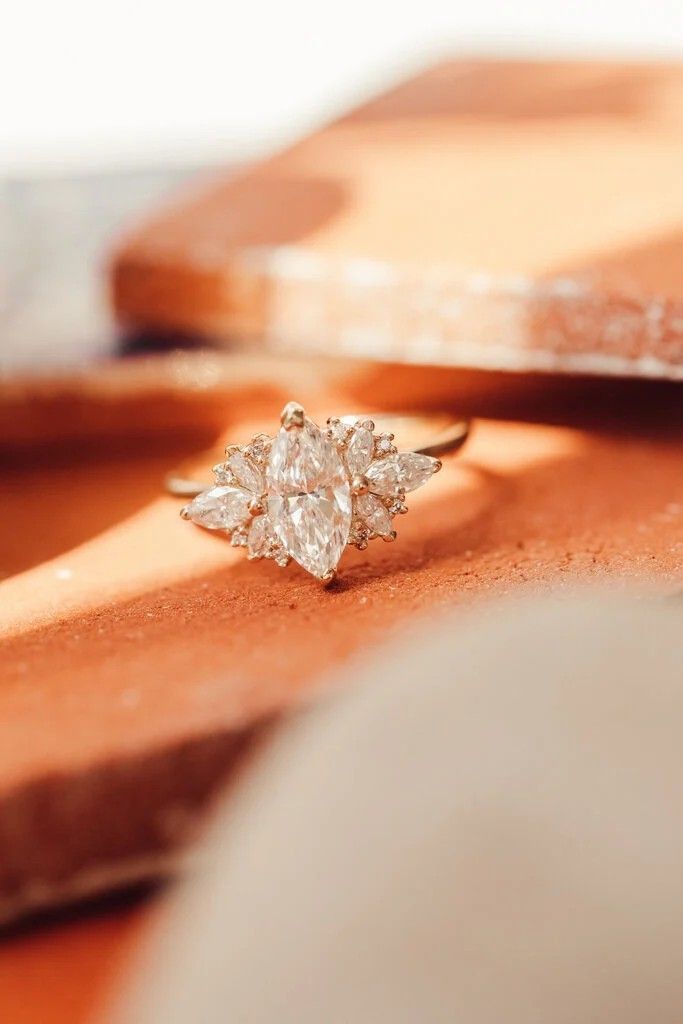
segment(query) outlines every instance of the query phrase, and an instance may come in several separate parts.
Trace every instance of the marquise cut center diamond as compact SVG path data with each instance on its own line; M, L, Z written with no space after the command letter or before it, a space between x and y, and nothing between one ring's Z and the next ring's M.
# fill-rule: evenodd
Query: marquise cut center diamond
M350 484L342 459L335 445L312 421L305 419L303 426L280 430L271 447L266 473L267 513L272 529L285 551L307 571L321 578L336 568L348 540L352 517L352 506Z

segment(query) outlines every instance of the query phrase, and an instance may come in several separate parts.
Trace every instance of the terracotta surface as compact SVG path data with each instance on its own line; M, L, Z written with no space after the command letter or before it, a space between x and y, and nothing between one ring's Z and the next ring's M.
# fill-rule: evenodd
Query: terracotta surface
M0 559L6 578L0 586L1 673L0 704L0 909L4 917L164 871L190 836L212 796L248 747L256 725L309 692L330 666L385 638L388 630L442 607L509 592L514 588L611 577L673 592L683 581L683 431L679 390L653 387L629 392L626 409L616 403L609 414L565 404L566 425L535 424L519 422L480 419L464 455L448 462L430 487L414 495L395 546L376 542L366 551L347 554L339 583L325 591L294 565L284 572L272 564L252 564L226 542L179 520L177 501L158 492L160 478L191 447L186 443L155 451L140 445L37 453L28 465L8 464L3 474L4 533ZM237 405L229 435L238 440L276 418L240 425ZM347 407L347 399L330 395L320 413Z
M11 1024L90 1024L105 1004L109 993L116 990L146 926L151 913L146 905L124 903L99 908L87 914L83 913L11 933L0 940L0 1019Z
M586 377L574 382L558 376L404 365L318 355L314 358L261 352L224 352L206 348L184 350L172 347L158 353L96 363L74 371L17 377L4 381L0 394L0 458L19 461L26 456L52 459L54 450L81 449L123 454L134 444L183 452L210 442L248 409L251 416L270 416L295 394L307 404L336 405L347 410L415 410L455 408L460 412L497 418L515 418L520 415L542 422L560 422L580 408L585 416L600 416L611 409L619 416L643 395L636 381L611 382ZM676 392L661 387L668 403Z
M166 868L230 769L254 720L314 685L330 665L386 637L386 628L415 621L415 615L532 586L607 579L675 592L683 585L683 423L679 388L656 385L615 388L602 383L536 386L524 400L525 387L491 398L476 377L457 375L444 385L470 399L470 409L516 418L479 421L468 449L412 501L395 546L374 543L366 552L349 554L339 585L324 592L300 570L248 563L218 539L181 522L174 500L158 496L159 478L179 460L213 439L209 423L201 436L153 443L131 437L131 426L115 419L117 442L94 448L34 447L28 466L21 466L27 451L5 450L1 485L5 524L0 550L2 645L0 665L0 887L4 916ZM144 920L144 911L126 909L12 934L0 944L0 1019L19 1024L84 1024L112 986ZM235 403L226 433L239 439L243 407ZM349 406L350 398L328 396L323 411ZM265 391L264 414L282 395ZM29 416L27 437L36 435Z
M113 263L113 297L121 321L135 328L184 331L221 338L264 336L274 345L433 364L676 377L683 375L683 128L683 67L678 64L454 61L437 66L369 103L258 167L178 198L123 241Z

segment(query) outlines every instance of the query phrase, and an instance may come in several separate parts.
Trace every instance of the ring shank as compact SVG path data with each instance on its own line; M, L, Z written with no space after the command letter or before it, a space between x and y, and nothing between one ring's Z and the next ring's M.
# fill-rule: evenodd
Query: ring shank
M436 457L455 452L460 449L469 436L471 421L467 418L457 418L442 414L398 413L368 413L340 417L345 420L371 419L375 424L376 432L395 435L398 449ZM211 481L200 481L192 477L193 466L180 466L168 474L164 481L165 488L173 497L192 498L213 485ZM221 449L204 456L207 462L212 459L211 464L222 461L224 454Z
M393 433L397 439L399 449L435 457L457 451L469 437L471 422L469 418L454 419L454 417L423 414L394 414L378 413L368 417L375 422L377 432L383 433Z

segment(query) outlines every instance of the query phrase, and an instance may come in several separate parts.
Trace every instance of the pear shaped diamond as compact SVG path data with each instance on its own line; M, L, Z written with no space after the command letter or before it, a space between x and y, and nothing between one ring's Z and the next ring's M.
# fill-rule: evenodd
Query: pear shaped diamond
M311 420L304 418L302 425L283 426L272 444L266 469L266 485L268 516L272 529L285 551L306 570L321 579L335 569L348 539L352 516L352 504L349 480L341 455L332 440Z
M267 558L275 560L277 564L285 566L289 561L289 557L280 544L273 530L267 514L261 514L252 519L246 538L249 559L256 559Z
M248 519L249 515L248 507L251 496L245 491L240 488L229 486L216 486L201 493L183 510L186 518L205 528L213 530L225 530L230 531L235 529Z
M440 465L438 460L427 455L410 452L400 452L374 462L370 466L366 473L370 488L373 493L385 496L395 495L400 491L412 491L425 484L438 469Z
M388 537L392 532L392 523L389 511L378 497L370 493L357 496L354 500L354 512L362 521L372 534L382 537Z

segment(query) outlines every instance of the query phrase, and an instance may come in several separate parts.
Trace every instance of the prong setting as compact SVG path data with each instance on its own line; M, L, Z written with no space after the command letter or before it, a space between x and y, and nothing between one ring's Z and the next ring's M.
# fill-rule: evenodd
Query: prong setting
M295 428L299 428L303 427L305 418L304 408L298 403L291 401L283 409L281 415L281 425L288 431Z
M365 551L372 540L396 541L393 518L406 514L405 493L423 485L441 466L441 461L417 452L398 452L393 433L375 433L375 422L368 418L330 417L322 431L309 419L299 403L289 401L280 414L282 430L274 437L259 433L246 445L228 444L225 448L225 461L214 466L215 484L179 511L182 518L227 535L233 547L245 547L248 560L270 559L283 568L293 559L326 585L336 577L338 560L346 545ZM290 495L297 513L288 512ZM306 525L309 508L315 517ZM313 541L306 531L313 530Z

